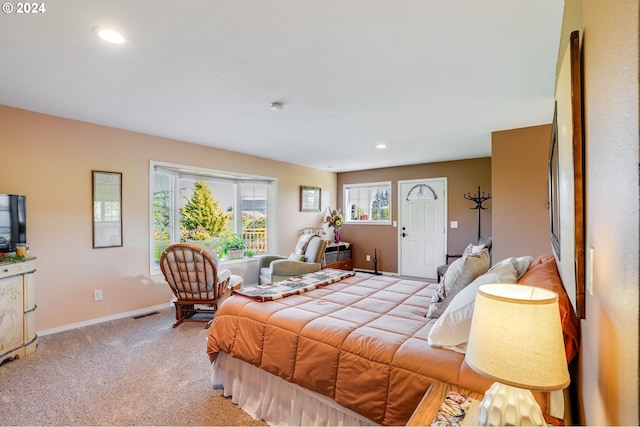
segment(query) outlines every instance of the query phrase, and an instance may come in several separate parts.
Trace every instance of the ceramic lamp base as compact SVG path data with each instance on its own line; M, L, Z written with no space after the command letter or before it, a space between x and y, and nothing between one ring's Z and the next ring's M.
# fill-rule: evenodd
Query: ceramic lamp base
M542 411L529 390L514 387L495 382L485 394L479 408L479 425L484 426L547 426Z

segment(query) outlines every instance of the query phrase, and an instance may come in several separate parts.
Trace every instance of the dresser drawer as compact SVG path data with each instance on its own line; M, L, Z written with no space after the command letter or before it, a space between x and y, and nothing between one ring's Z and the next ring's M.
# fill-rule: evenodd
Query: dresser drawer
M330 268L344 270L353 270L353 261L354 260L350 259L349 260L339 261L331 264L327 264L324 268Z
M35 260L27 260L27 261L11 263L4 263L0 264L0 279L11 276L18 275L33 271L35 270Z

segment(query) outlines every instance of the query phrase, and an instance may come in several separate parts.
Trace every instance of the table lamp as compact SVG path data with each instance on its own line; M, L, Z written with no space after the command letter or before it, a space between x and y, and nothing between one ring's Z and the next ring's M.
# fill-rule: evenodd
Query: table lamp
M558 295L554 292L533 286L514 284L489 284L479 286L476 298L469 339L465 358L468 365L480 374L496 381L485 394L479 408L479 425L488 426L546 425L542 412L530 390L547 391L564 389L570 382L565 353L558 302Z

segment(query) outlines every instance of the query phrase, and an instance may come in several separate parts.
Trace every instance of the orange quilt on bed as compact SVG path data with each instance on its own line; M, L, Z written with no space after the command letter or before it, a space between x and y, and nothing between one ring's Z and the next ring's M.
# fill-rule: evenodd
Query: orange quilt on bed
M210 359L214 360L219 352L225 352L291 382L331 398L341 405L352 410L377 423L389 425L405 425L432 381L438 380L482 393L493 383L470 369L464 362L464 355L449 350L428 346L427 337L435 319L425 318L436 285L390 277L359 274L316 290L274 301L260 302L235 294L222 304L210 329L207 349Z

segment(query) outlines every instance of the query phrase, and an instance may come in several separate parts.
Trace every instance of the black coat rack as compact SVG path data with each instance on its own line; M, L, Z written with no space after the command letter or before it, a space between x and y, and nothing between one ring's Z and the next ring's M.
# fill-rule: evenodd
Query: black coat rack
M491 198L491 194L485 194L484 192L480 193L480 186L477 186L477 195L471 195L471 193L464 194L464 198L471 201L475 202L476 206L470 209L478 209L478 240L480 240L481 234L481 210L485 210L489 208L482 206L482 203Z

